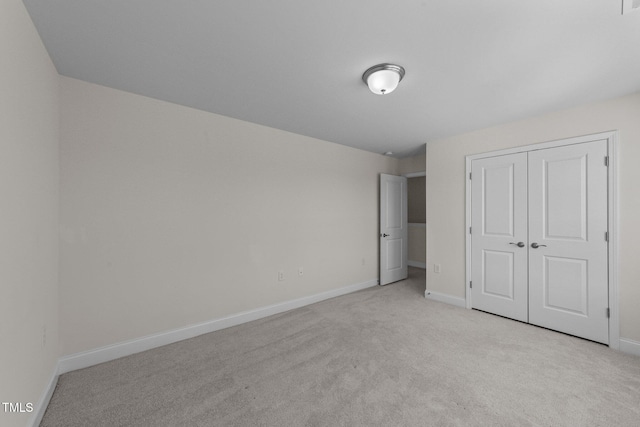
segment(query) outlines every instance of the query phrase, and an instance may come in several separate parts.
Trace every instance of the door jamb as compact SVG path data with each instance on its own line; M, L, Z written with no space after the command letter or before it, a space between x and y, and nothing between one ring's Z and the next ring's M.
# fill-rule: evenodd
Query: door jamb
M527 145L466 156L465 161L466 165L465 170L465 237L466 241L465 278L465 305L467 309L471 309L471 295L470 291L471 269L471 235L470 231L471 223L471 162L478 159L558 147L594 141L603 139L607 140L607 150L609 159L608 168L608 228L609 232L608 247L608 253L609 307L610 311L609 324L609 347L618 350L620 345L619 324L619 219L619 161L618 148L619 134L617 130Z

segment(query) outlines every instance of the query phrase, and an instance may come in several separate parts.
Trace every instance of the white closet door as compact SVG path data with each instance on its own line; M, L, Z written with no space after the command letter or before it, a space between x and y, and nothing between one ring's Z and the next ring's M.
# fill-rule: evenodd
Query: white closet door
M605 234L607 230L607 168L605 164L607 146L605 140L529 152L528 170L529 176L529 322L541 326L604 343L608 343L608 250Z
M515 154L475 160L472 163L472 283L471 294L473 308L486 311L526 322L528 317L527 304L528 297L527 292L527 153Z

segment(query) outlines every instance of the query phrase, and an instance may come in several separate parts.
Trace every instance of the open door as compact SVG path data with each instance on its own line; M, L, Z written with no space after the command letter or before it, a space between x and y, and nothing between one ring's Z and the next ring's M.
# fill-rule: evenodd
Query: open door
M408 238L407 215L407 178L393 175L381 174L380 179L380 285L384 285L408 278L407 259Z

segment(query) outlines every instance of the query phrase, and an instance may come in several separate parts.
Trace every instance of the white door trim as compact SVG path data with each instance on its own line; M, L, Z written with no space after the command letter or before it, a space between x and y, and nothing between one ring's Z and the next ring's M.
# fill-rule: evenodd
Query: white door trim
M618 130L540 143L471 155L465 157L466 166L465 171L466 194L465 219L466 252L465 303L466 309L471 309L471 295L470 291L471 269L471 236L470 232L471 222L471 162L477 159L557 147L605 139L607 143L609 161L608 174L608 219L609 239L608 243L609 261L608 273L609 277L609 307L610 311L609 326L609 347L618 350L620 346L619 323L619 285L618 281L619 273L619 178L618 167L619 157L618 153L619 139Z

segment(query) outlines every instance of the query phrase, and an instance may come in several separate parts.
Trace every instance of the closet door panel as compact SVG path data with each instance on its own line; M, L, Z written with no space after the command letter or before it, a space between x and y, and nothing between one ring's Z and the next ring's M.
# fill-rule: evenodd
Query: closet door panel
M472 278L473 286L471 290L472 307L521 321L527 321L527 249L526 245L527 229L527 199L526 195L527 167L526 153L473 160L472 165Z
M592 142L529 152L528 156L529 260L529 322L541 326L600 342L608 343L608 296L607 243L604 235L607 230L607 169L605 162L607 151L606 141Z

